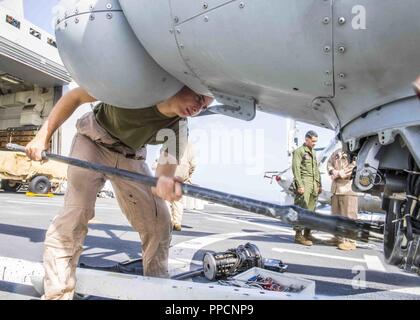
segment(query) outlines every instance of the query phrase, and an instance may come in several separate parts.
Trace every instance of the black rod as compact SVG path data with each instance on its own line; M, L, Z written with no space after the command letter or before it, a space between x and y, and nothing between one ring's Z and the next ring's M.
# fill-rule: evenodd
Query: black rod
M278 219L285 223L322 231L339 236L358 240L367 241L372 232L379 233L378 228L368 223L362 221L349 219L345 217L320 214L294 205L280 205L213 190L193 185L181 184L183 194L196 198L228 206L234 208ZM71 165L103 173L109 176L117 177L143 184L151 187L156 186L157 178L121 169L110 167L104 165L92 163L78 159L67 157L46 152L42 152L43 159L51 159ZM6 148L13 151L25 152L25 147L14 144L7 144Z

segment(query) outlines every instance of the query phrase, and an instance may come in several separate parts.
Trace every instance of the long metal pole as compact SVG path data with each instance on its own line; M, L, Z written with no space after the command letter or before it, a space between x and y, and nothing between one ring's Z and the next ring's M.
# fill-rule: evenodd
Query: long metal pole
M322 231L343 237L365 241L367 241L372 232L377 233L378 229L366 222L352 220L345 217L326 215L310 211L294 205L280 205L213 190L193 185L181 184L183 194L189 196L200 199L213 202L246 211L263 215L278 219L285 223ZM156 186L157 178L121 169L110 167L60 155L44 152L43 159L51 159L71 165L103 173L109 176L122 178L128 180L144 184L151 187ZM14 144L7 144L6 148L10 150L21 152L25 152L25 147Z

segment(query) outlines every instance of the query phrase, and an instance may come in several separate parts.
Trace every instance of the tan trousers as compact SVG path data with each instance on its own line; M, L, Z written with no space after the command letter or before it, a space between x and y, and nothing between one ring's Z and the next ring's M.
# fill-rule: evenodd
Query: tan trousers
M336 215L343 216L357 221L358 205L358 196L342 195L333 195L331 198L331 214ZM341 237L336 237L342 241L354 241L349 239L345 239Z
M181 225L184 207L184 200L182 197L180 200L176 201L168 202L168 205L171 215L172 224L174 225L177 224Z
M64 207L54 219L46 234L44 250L44 266L45 272L44 285L45 293L42 299L73 299L76 282L75 272L88 229L88 221L94 217L94 211L97 194L102 188L108 177L100 173L72 166L68 167L68 188L65 196ZM120 207L135 231L140 234L144 272L145 276L168 277L168 254L171 237L171 222L167 206L163 200L154 196L150 188L136 183L116 178L110 177ZM151 175L147 165L143 160L128 159L122 154L113 151L99 144L103 141L109 142L111 137L105 135L90 113L78 120L78 132L74 138L70 156L95 163Z
M331 213L334 215L338 215L346 217L352 219L356 220L357 219L358 207L358 197L356 196L340 195L333 195L331 199Z

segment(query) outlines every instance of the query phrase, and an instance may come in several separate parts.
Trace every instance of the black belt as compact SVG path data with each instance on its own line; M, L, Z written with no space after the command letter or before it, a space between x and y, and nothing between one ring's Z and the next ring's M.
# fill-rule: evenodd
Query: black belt
M97 143L102 146L112 151L123 155L125 158L135 160L145 160L147 159L141 156L137 158L136 153L125 153L118 149L117 147L120 147L129 148L129 147L119 142L115 143L111 145L103 143L99 141Z

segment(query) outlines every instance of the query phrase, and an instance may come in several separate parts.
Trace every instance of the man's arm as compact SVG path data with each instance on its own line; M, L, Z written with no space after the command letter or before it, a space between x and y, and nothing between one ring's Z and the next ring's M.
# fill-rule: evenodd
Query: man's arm
M317 192L319 195L322 191L322 183L320 169L317 160L317 156L315 152L313 154L313 159L315 163L315 169L316 167L315 176L315 181L319 182L318 183L317 189L318 188Z
M334 180L338 177L339 173L337 169L334 166L334 159L336 158L337 154L340 151L336 150L338 151L333 152L330 157L327 163L327 171L330 176L332 180Z
M303 182L301 176L301 167L302 157L301 153L297 150L296 149L293 153L292 164L292 169L294 177L294 179L296 182L296 188L299 189L304 188Z
M174 177L177 166L176 158L166 152L165 157L171 158L164 161L166 162L162 162L162 156L157 166L155 175L159 178L157 184L156 188L152 187L152 192L157 196L165 200L170 201L177 201L181 199L182 195L182 189L180 183L176 182L182 182L182 178Z
M159 179L158 180L156 188L152 188L152 193L157 196L167 201L179 201L182 197L182 189L180 184L184 181L179 177L175 177L176 170L186 150L186 146L184 138L186 138L187 127L186 122L178 123L174 129L174 136L169 136L161 150L155 174ZM181 135L185 133L185 136Z
M65 94L56 104L45 122L35 137L26 147L26 153L29 158L33 160L40 161L42 160L42 152L48 149L50 140L55 131L69 118L80 105L87 103L96 101L96 99L92 97L82 88L76 88Z
M193 146L191 146L189 157L189 173L190 179L191 177L195 171L197 166L197 160L195 154L195 150Z
M353 161L343 168L343 170L341 170L339 174L341 179L349 179L351 177L353 170L356 165L357 164Z
M331 179L335 179L333 177L333 175L335 169L333 164L333 160L335 156L335 151L329 158L328 162L327 163L327 170L328 174L333 178Z

